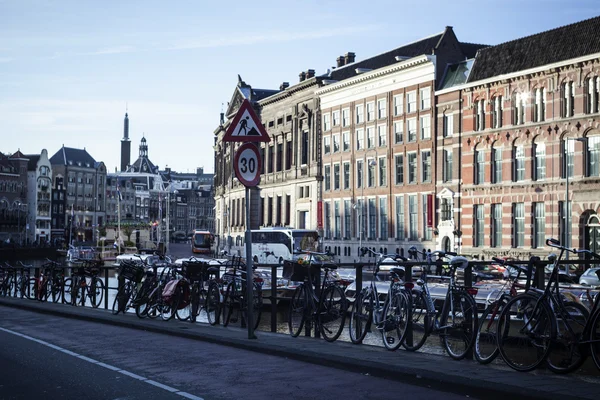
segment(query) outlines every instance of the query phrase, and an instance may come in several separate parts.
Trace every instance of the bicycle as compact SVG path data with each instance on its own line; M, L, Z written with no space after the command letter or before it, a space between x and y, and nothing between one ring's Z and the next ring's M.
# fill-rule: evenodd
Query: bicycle
M214 325L218 323L220 308L220 289L216 277L219 275L220 267L212 266L209 260L190 257L190 259L183 262L183 268L189 281L191 282L190 306L190 321L195 323L202 310L205 310L209 324Z
M235 256L230 256L230 261L225 264L226 269L223 275L224 291L223 301L221 305L222 313L222 323L224 327L228 326L230 322L236 322L240 318L247 323L246 319L248 302L246 300L246 289L247 279L244 277L246 273L246 266L241 257ZM253 286L252 311L253 309L253 326L255 331L258 328L261 318L263 302L262 291L263 278L254 275L255 266L254 265L252 282ZM236 314L234 318L234 311Z
M376 329L381 332L384 345L388 350L397 350L403 342L406 336L408 321L410 320L411 300L410 290L415 286L411 283L403 283L405 269L398 267L398 261L407 261L407 259L399 255L378 253L371 249L363 247L361 251L363 257L368 252L376 257L375 266L373 272L373 278L367 287L361 289L355 298L351 310L349 325L349 332L352 343L358 344L362 343L372 324L375 324ZM385 301L381 301L375 282L380 271L381 265L391 262L397 266L390 267L390 283Z
M556 373L566 373L576 370L582 365L590 350L596 364L600 369L600 310L597 299L593 305L591 319L587 309L581 304L565 300L559 289L559 262L566 251L575 254L583 254L597 258L600 256L592 251L572 249L560 245L558 240L551 238L546 240L547 245L561 250L559 256L551 256L553 268L544 290L532 288L529 292L513 297L506 305L500 314L497 330L498 347L501 355L509 366L518 371L531 371L545 361L547 368Z
M121 312L124 313L131 307L130 300L137 293L138 287L137 285L142 281L145 271L143 265L139 262L128 260L123 260L120 264L120 268L118 274L118 288L117 293L113 301L112 312L115 315Z
M510 276L502 288L490 292L486 300L488 305L479 319L479 325L475 339L474 354L477 361L482 364L487 364L492 362L499 354L496 335L499 316L502 310L511 298L518 295L518 289L527 291L530 287L532 275L532 262L534 257L530 260L530 264L527 268L492 256L492 260L499 264L511 267L516 269L517 274L511 278ZM522 273L526 273L526 282L524 285L518 282ZM498 296L492 297L496 292L498 292ZM490 301L493 297L494 301Z
M292 337L297 337L306 323L310 329L314 324L317 335L321 334L326 341L332 342L338 339L343 330L346 316L347 306L346 296L340 285L349 283L336 277L331 273L336 270L337 266L330 257L328 253L323 253L311 251L301 251L305 256L301 256L295 261L284 261L283 277L291 281L301 281L294 291L290 302L288 326ZM320 284L314 277L321 278L320 272L321 268L324 272ZM314 289L319 289L318 294Z
M75 262L81 264L72 270L72 276L64 280L63 302L74 306L79 305L85 307L88 297L93 308L98 308L102 301L105 289L105 284L98 276L102 262L99 260L80 260Z
M451 358L458 360L465 358L474 345L477 326L477 319L478 315L477 306L473 296L477 295L477 288L461 287L457 285L455 276L457 268L469 268L468 261L465 257L459 256L452 252L437 251L431 252L418 251L414 246L408 252L415 257L420 254L427 259L428 268L422 268L421 277L416 282L420 289L414 288L412 292L412 317L408 327L412 340L405 340L403 346L410 351L415 351L421 348L430 334L438 333L443 346ZM443 258L450 257L449 282L442 308L438 313L436 309L428 287L427 271L432 266L431 257L436 256Z

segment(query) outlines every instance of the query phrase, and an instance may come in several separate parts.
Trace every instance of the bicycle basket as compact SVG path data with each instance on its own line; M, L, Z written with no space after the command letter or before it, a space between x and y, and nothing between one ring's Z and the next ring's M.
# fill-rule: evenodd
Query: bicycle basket
M144 266L131 262L125 261L121 263L119 271L119 275L131 281L138 283L143 279L144 273Z
M210 265L206 262L198 260L194 261L184 261L182 264L182 273L188 280L193 281L208 281L209 278L208 269Z
M314 265L302 264L294 261L284 260L283 267L283 271L282 275L284 279L287 279L293 281L303 281L309 277L309 271L314 278L318 273L318 267Z

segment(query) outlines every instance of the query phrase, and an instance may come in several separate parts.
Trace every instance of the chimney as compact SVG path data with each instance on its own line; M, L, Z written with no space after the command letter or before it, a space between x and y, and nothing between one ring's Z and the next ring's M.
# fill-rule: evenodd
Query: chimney
M315 76L315 70L311 69L310 69L306 72L306 79L307 79L311 78Z
M305 72L301 72L299 75L299 82L303 82L306 78L306 74Z
M355 62L355 53L353 52L347 52L345 55L345 65Z
M340 56L336 59L337 67L341 67L345 65L345 60L344 56Z
M279 89L282 91L289 87L289 82L284 82L280 85Z

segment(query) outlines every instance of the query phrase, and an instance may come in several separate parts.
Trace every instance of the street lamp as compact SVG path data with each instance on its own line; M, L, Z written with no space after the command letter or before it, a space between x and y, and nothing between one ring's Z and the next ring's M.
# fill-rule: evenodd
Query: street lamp
M167 230L166 235L166 242L165 255L169 254L170 232L170 200L171 202L170 196L172 192L175 196L178 192L177 190L171 190L171 188L169 185L169 189L167 192L167 206L166 227Z
M362 247L362 242L364 231L365 222L364 219L364 209L365 205L364 196L364 188L367 182L364 179L361 186L361 201L360 208L359 231L359 251ZM371 160L367 162L367 180L369 177L369 173L371 168L377 165L376 157L377 159L377 153L376 149L371 149L365 153L365 158L371 150L375 151L375 159L371 159Z
M574 145L573 147L573 151L571 151L571 145L569 145L575 141L585 143L587 138L571 138L567 137L565 140L565 167L566 189L566 194L564 208L563 212L565 216L564 239L563 245L570 248L570 237L569 237L571 229L569 202L569 191L570 161L572 156L573 165L574 167ZM568 260L569 258L569 252L566 252L565 258Z

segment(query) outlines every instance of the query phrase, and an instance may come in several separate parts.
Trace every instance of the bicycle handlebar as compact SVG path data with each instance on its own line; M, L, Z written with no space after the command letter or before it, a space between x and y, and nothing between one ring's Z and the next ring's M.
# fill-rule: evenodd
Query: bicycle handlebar
M391 258L395 260L396 261L407 261L409 260L405 257L398 254L385 254L377 252L371 249L366 247L362 247L361 249L362 255L363 255L368 252L374 255L380 259Z
M549 238L547 239L546 240L546 245L576 254L588 254L596 258L600 259L600 255L590 250L586 249L567 248L567 247L561 245L559 240L553 238Z

